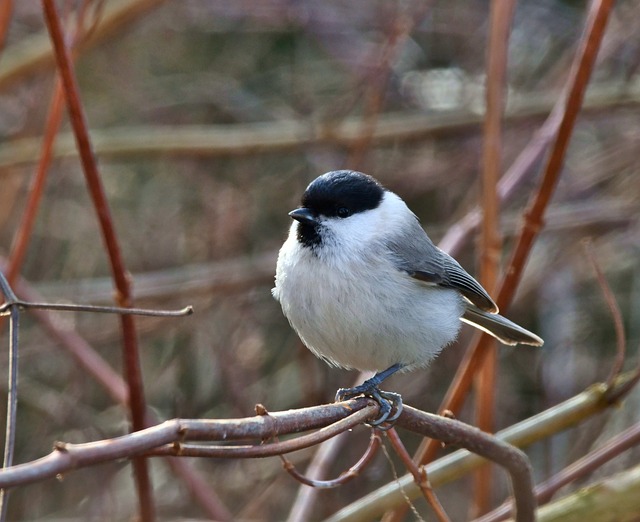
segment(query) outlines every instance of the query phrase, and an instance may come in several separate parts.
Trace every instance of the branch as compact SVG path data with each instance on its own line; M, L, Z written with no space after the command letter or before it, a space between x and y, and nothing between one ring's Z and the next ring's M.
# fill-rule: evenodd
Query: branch
M357 399L343 403L319 406L240 419L218 420L200 420L178 419L166 421L158 425L115 438L81 444L55 443L53 453L37 460L0 470L0 489L33 483L81 468L119 459L147 455L164 455L168 453L165 449L154 454L154 450L169 444L178 444L177 449L183 442L193 440L222 441L226 443L236 440L256 439L263 440L286 434L297 433L323 427L353 415L357 423L375 418L379 410L378 405L367 399ZM288 443L288 452L307 446ZM234 457L238 457L236 448L224 446L221 450L227 449ZM354 425L350 422L340 424L340 430L345 431ZM316 443L322 436L313 433ZM334 435L335 428L324 428ZM179 456L180 452L176 450L172 454ZM262 448L266 446L260 445L255 448Z

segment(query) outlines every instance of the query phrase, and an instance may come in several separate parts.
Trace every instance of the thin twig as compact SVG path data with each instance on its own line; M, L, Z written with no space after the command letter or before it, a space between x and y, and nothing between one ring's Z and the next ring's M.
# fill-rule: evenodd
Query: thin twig
M17 384L18 380L19 331L19 309L15 306L10 306L10 329L8 383L7 408L5 435L5 442L3 460L3 469L12 466L15 447L16 427L18 396ZM16 297L9 283L2 272L0 272L0 287L7 303L14 301ZM0 520L3 522L6 520L8 504L8 492L4 489L0 489Z
M436 515L437 519L441 522L449 522L450 519L428 481L425 467L418 467L409 454L397 433L394 427L385 432L386 435L394 449L408 470L413 476L415 482L420 489L424 498L431 507Z
M615 379L620 373L624 365L626 350L626 339L621 311L616 299L597 260L590 240L585 240L583 244L588 259L596 275L601 290L608 308L611 313L614 324L616 336L616 356L613 363L608 377L606 381L608 386L612 386Z
M22 309L39 309L55 311L85 312L102 313L110 313L122 315L154 316L155 317L174 317L187 316L193 314L193 306L188 306L178 310L158 310L138 308L127 308L111 306L85 305L78 304L60 303L31 302L22 300L17 300L11 304L7 303L0 305L0 315L5 314L7 309L12 306L16 306Z
M360 459L351 467L346 471L342 472L337 478L329 480L318 480L307 477L299 473L294 466L284 455L280 455L284 469L298 481L305 485L321 489L328 489L337 487L345 484L360 474L372 460L381 444L381 440L379 430L372 430L368 447Z

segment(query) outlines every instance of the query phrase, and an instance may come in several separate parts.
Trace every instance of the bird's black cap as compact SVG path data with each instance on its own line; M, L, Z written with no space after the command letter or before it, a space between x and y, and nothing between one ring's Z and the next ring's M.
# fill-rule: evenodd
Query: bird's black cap
M319 216L345 218L357 213L376 208L380 203L383 197L385 189L372 177L356 171L346 170L339 170L326 173L311 182L302 196L301 208L291 212L289 216L299 221L297 238L303 245L311 247L319 245L323 240L319 231L319 222L312 219Z
M327 217L343 217L341 211L347 210L350 215L377 207L382 199L384 188L372 177L356 171L347 170L331 171L317 178L307 187L302 199L302 207Z

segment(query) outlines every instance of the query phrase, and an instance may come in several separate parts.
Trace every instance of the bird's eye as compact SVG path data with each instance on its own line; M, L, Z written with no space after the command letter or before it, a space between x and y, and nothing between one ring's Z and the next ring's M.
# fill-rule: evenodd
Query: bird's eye
M338 207L337 213L338 217L342 218L346 218L350 216L351 215L351 211L348 208L344 207L340 207L339 209Z

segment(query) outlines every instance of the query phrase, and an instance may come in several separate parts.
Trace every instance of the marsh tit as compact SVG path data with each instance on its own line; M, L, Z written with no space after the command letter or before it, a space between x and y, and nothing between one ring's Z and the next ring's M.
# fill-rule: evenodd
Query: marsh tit
M337 390L336 400L341 400L363 394L375 398L381 405L380 416L372 425L396 418L401 408L400 395L379 390L380 383L394 373L427 366L443 348L456 340L462 321L488 333L506 345L525 344L540 346L544 342L541 338L498 314L498 307L481 285L450 256L435 246L421 226L418 219L399 196L385 188L372 177L356 171L342 170L324 174L313 181L304 193L300 207L288 213L293 220L288 236L279 253L273 295L280 303L285 316L306 346L317 356L333 365L349 369L377 371L374 376L359 386ZM397 407L394 417L390 416L393 404Z

